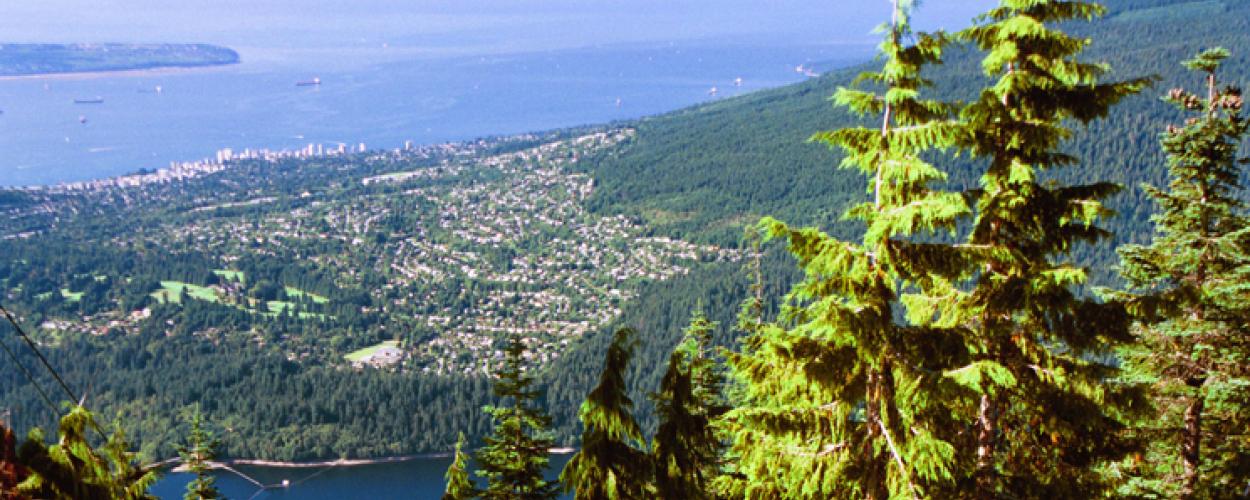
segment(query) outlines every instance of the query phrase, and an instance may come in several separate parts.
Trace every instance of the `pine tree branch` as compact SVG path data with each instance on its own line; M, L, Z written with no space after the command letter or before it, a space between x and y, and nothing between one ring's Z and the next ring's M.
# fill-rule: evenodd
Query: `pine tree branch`
M885 425L883 420L878 419L878 423L881 430L891 451L891 453L903 476L914 499L917 500L921 498L908 470L897 448L890 432Z

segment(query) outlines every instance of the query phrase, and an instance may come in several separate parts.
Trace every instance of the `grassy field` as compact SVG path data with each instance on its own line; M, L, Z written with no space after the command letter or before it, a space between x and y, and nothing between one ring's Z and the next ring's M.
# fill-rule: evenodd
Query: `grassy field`
M222 269L216 269L211 272L227 281L233 281L243 283L247 282L246 281L245 273L241 271Z
M298 289L293 287L288 286L284 288L288 297L297 298L303 296L308 296L315 304L325 304L329 302L328 298L320 295Z
M392 340L382 342L376 345L364 348L345 355L345 357L349 362L356 363L361 361L371 356L381 349L389 347L392 348L399 348L399 341Z
M211 288L177 281L161 281L162 289L149 294L154 298L163 303L173 302L180 303L180 296L184 288L190 298L212 302L220 302L220 298L215 290Z
M83 292L73 292L66 288L62 288L60 291L61 296L68 302L79 302L84 294Z

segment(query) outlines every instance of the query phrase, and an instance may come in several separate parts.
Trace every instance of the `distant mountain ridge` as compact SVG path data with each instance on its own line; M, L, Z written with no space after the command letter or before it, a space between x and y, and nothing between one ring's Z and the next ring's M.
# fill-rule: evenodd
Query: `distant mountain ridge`
M197 67L233 64L240 61L240 55L230 48L207 44L171 44L89 43L63 44L35 44L8 43L0 45L0 76L14 76L71 73L135 70L176 67Z

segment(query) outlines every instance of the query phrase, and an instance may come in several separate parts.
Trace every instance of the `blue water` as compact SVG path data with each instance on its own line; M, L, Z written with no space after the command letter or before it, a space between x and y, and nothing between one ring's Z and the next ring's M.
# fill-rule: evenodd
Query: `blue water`
M813 45L767 46L687 43L628 45L506 55L396 60L385 49L318 52L320 59L278 61L244 53L244 63L225 67L152 73L0 80L0 186L84 180L167 166L171 162L209 158L220 148L296 149L311 143L365 145L371 148L396 148L408 140L423 144L611 121L660 113L696 103L803 80L793 67L815 61L825 68L869 57L870 45ZM104 104L74 104L74 99L103 97ZM321 86L299 87L295 82L320 77Z
M451 458L422 458L406 462L335 468L272 468L239 466L238 470L266 485L279 485L285 479L290 481L290 487L261 489L234 474L222 471L215 474L217 488L227 497L235 500L256 499L334 499L339 500L362 499L439 499L446 485L442 477L451 462ZM150 492L164 499L180 499L193 475L185 473L167 473ZM552 455L548 478L554 480L571 455Z
M803 79L793 68L801 63L863 61L878 41L871 28L889 18L889 2L839 2L727 0L542 0L395 1L391 0L179 0L44 0L0 2L0 42L205 42L236 48L245 62L231 67L170 73L0 80L0 186L83 180L209 157L220 148L297 148L312 143L363 143L373 148L394 148L409 140L419 144L603 122L660 113L709 99L708 90L715 85L721 98ZM916 16L919 27L958 29L995 0L929 0ZM295 87L295 82L318 77L326 83L318 87ZM103 105L72 104L75 97L105 99Z

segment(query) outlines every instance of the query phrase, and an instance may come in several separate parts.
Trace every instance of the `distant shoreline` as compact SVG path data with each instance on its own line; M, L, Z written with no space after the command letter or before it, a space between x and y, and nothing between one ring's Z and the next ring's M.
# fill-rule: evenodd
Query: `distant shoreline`
M362 459L342 459L292 462L271 460L241 458L237 459L227 459L209 462L210 469L224 469L236 466L249 466L279 468L309 468L332 467L348 467L408 462L414 460L436 458L446 458L451 456L451 452L440 452ZM577 449L568 447L549 448L549 454L562 455L574 453ZM181 464L171 469L175 472L186 472L185 466Z
M56 72L10 75L0 75L0 82L7 81L38 80L83 80L106 77L147 76L153 76L197 72L218 69L241 64L242 61L179 66L164 66L145 68L70 72Z

